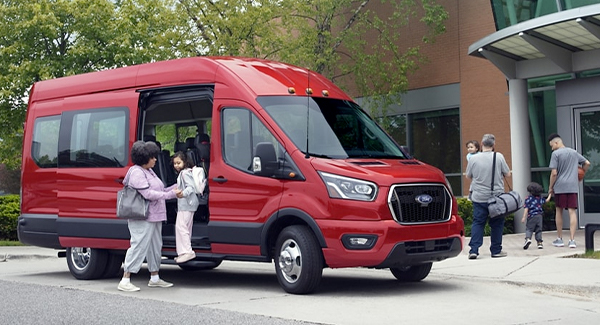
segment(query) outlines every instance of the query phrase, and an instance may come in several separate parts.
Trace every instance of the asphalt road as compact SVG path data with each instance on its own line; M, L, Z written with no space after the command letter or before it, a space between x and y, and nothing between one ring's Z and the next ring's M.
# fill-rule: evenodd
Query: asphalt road
M434 269L428 278L419 283L404 284L399 282L386 270L352 269L324 270L324 277L318 291L311 295L291 295L284 292L277 283L272 264L259 263L225 262L217 269L206 272L184 272L176 266L164 266L161 270L161 277L176 284L171 288L150 288L146 286L149 275L146 269L131 278L133 282L142 288L141 292L129 293L119 292L116 288L119 278L88 281L75 280L69 273L65 259L39 257L28 259L10 259L0 263L0 324L256 324L465 324L476 323L499 324L596 324L600 318L599 300L594 298L533 287L523 287L500 281L484 281L438 273Z

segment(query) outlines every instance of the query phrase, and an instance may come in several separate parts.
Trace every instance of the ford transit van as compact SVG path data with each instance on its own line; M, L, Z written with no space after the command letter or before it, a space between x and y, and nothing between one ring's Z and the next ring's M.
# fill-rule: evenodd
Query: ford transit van
M116 194L131 163L130 148L136 140L155 141L162 149L154 170L167 186L177 181L169 158L177 151L183 151L207 172L207 199L194 216L192 243L197 258L178 266L184 270L209 270L226 260L274 263L278 281L286 292L302 294L314 291L321 280L323 268L367 267L388 268L399 281L420 281L428 275L433 262L457 256L462 251L464 226L449 184L441 171L411 157L388 135L347 95L323 76L299 67L265 60L227 57L196 57L139 65L36 82L30 93L23 144L21 213L18 222L19 240L26 244L58 249L60 256L65 256L71 274L79 280L118 276L129 241L127 222L116 218ZM163 263L174 264L176 200L167 201L168 218L163 227Z

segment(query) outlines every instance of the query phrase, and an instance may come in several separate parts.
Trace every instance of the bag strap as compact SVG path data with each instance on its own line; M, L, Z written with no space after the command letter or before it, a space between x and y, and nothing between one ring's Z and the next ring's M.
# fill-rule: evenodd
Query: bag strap
M494 191L493 193L494 185L495 172L496 164L496 153L494 150L493 157L492 175L491 184L491 193L493 197Z
M496 152L494 152L493 157L492 176L491 191L493 196L494 182L495 175L496 159ZM503 174L503 177L507 186L508 186L510 191L512 191L512 189L510 185L506 180L506 178Z
M127 172L122 185L129 186L129 182L130 172L134 169L132 168L137 167L137 165L133 165L135 166L130 167ZM131 187L134 188L136 190L141 190L148 189L150 186L146 173L142 170L142 172L144 175L148 184L148 186L143 188L137 188ZM141 168L143 167L138 167Z

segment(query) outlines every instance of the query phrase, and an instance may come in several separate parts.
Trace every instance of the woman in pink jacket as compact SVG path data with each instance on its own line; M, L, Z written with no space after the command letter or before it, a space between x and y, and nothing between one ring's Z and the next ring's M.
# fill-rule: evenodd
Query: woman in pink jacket
M152 169L156 163L157 157L160 153L159 147L153 142L136 141L133 145L131 151L131 157L134 164L128 171L124 182L135 188L149 201L148 218L144 220L128 220L128 226L130 234L130 247L127 251L124 262L124 274L118 286L118 290L130 292L141 290L130 282L130 273L138 273L145 259L151 275L148 287L170 287L174 285L161 279L158 274L161 262L162 238L162 224L166 219L166 207L165 200L181 197L181 192L175 185L165 188L161 180Z

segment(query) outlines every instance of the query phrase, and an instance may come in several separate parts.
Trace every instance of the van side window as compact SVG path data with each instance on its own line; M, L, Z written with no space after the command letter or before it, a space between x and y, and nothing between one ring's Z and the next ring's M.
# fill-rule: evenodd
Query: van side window
M267 142L273 144L277 157L282 155L282 147L276 139L257 117L248 110L239 108L228 108L223 111L222 133L223 131L223 151L225 161L230 165L247 172L251 172L251 165L253 157L257 144Z
M42 168L53 168L57 167L58 145L58 140L60 124L60 115L56 115L57 116L42 117L35 119L34 126L31 156L38 166Z
M63 113L59 146L59 167L121 167L127 165L128 159L127 151L128 137L128 111L123 108L109 108L105 109L86 110Z

